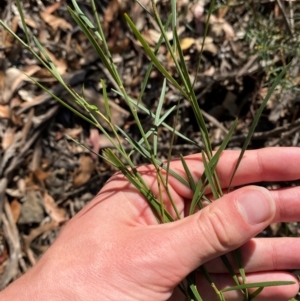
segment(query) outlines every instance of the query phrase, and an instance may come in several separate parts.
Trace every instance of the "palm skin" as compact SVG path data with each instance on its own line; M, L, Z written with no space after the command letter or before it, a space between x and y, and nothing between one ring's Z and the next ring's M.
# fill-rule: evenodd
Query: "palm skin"
M256 300L288 300L298 292L299 286L296 278L287 271L300 268L300 238L252 238L271 223L278 222L288 222L300 220L300 186L270 191L250 184L265 181L287 181L300 179L300 152L300 148L269 148L261 150L246 152L233 182L233 186L244 186L225 195L202 210L189 217L185 217L189 208L192 192L173 177L169 177L169 189L183 219L167 224L158 224L150 208L141 194L120 174L114 175L106 184L95 198L66 225L55 242L32 270L15 282L0 294L6 300L88 300L161 301L165 300L180 301L185 299L176 287L185 277L199 266L204 264L219 289L234 284L220 260L220 256L240 247L248 282L275 281L275 280L296 281L294 285L265 288ZM221 156L217 171L222 187L226 190L233 169L239 155L239 151L225 151ZM155 195L159 195L156 179L155 169L151 166L141 166L139 171ZM195 180L199 179L204 171L200 153L185 158ZM198 288L203 300L217 300L215 294L199 273ZM170 167L184 177L184 170L180 160L173 160ZM242 295L236 292L224 294L228 301L243 300ZM255 204L246 212L240 207L241 202ZM171 213L172 209L166 193L163 193L164 203ZM234 264L233 256L229 254L228 258Z

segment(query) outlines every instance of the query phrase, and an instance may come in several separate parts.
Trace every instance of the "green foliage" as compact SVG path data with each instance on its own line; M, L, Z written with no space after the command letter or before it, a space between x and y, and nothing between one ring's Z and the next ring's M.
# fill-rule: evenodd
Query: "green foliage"
M292 58L299 58L299 33L300 25L299 18L300 6L298 1L275 1L276 8L271 10L267 3L265 3L258 1L249 0L244 2L250 14L249 22L248 22L245 34L245 40L252 45L252 54L257 55L260 61L264 62L264 70L266 73L267 81L272 84L277 78L287 63ZM297 84L293 83L293 76L287 71L281 80L280 85L288 89L296 89Z

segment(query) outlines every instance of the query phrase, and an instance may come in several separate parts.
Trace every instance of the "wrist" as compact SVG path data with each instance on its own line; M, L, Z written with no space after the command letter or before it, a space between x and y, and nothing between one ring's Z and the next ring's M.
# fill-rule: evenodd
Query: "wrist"
M63 283L60 281L58 276L59 272L51 275L45 271L43 267L39 263L24 275L19 278L12 283L6 288L0 292L0 300L23 301L38 301L42 300L53 301L67 301L71 299L66 298L61 288Z

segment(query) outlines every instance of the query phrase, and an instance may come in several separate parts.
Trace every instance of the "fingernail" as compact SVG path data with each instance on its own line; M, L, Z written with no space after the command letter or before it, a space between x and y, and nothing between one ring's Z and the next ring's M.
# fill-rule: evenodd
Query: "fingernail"
M238 196L237 201L237 205L240 212L243 217L248 223L252 225L259 224L266 221L272 217L275 211L275 204L273 199L268 190L264 188L260 188L256 188L248 191Z

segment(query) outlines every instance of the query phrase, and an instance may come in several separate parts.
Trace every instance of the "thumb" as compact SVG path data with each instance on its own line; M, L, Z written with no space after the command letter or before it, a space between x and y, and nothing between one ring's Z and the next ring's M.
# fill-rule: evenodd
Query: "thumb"
M165 248L167 255L165 264L178 267L177 272L182 272L181 277L185 277L189 273L201 265L210 260L239 247L257 234L270 224L275 214L276 209L275 202L267 189L260 187L252 186L248 186L232 192L224 196L197 213L193 215L176 222L164 225L168 228L161 237L166 236L167 244L172 244Z

